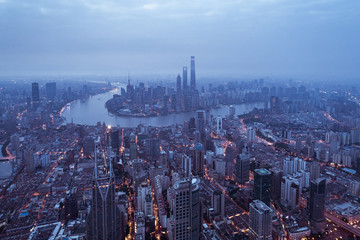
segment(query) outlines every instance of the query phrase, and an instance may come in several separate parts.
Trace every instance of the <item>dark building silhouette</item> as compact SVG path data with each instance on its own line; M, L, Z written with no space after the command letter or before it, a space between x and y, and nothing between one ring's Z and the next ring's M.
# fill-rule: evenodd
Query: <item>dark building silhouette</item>
M187 74L188 76L187 71L187 67L183 67L183 90L185 91L187 88Z
M77 203L76 194L74 193L70 194L68 194L65 199L64 203L65 215L65 219L66 221L71 220L73 220L77 219L79 211L78 212L78 207Z
M200 143L195 143L192 162L192 168L194 175L196 175L200 177L203 177L204 173L204 148L202 144Z
M54 100L56 96L56 82L51 82L53 83L46 83L46 95L48 100Z
M181 78L180 74L178 74L177 79L177 93L179 94L181 91Z
M326 179L321 178L317 178L316 180L311 181L310 186L310 195L308 203L308 207L310 220L310 226L313 233L316 234L324 231L325 223L324 207L325 203L326 185Z
M244 184L249 181L250 160L250 156L247 154L238 154L236 158L235 169L235 176L239 184Z
M254 174L254 188L253 190L254 200L258 199L265 203L265 204L269 206L270 204L271 194L271 190L272 176L271 172L266 169L255 169Z
M197 113L196 126L196 130L200 132L201 140L202 141L206 140L205 139L205 111L201 110L198 110Z
M39 84L35 82L33 83L32 84L32 101L34 102L38 102L40 101L39 90Z
M191 66L190 64L191 68L190 81L190 89L191 91L195 91L196 89L196 83L195 68L195 57L193 56L191 56Z
M113 171L111 159L108 159L109 165L108 171L103 168L98 168L97 164L96 151L96 146L95 148L95 165L93 181L92 192L92 202L90 212L87 219L87 235L86 239L101 239L116 240L122 238L123 233L120 231L121 227L120 219L120 212L116 205L115 198L115 176Z
M272 199L273 201L280 200L281 196L281 185L283 174L282 170L278 169L271 169L272 177Z

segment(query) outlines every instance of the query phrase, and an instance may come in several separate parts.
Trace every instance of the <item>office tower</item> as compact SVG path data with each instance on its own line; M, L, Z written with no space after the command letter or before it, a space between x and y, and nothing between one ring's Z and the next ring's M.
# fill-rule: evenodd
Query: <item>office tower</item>
M197 113L196 126L196 130L198 130L200 132L201 140L202 141L206 140L205 139L205 111L201 110L198 110Z
M33 83L32 84L32 101L34 102L38 102L40 101L39 92L39 84L35 82Z
M254 200L254 201L250 203L249 216L249 239L252 240L268 240L272 239L272 221L271 219L272 209L263 202L259 200Z
M272 200L275 201L280 199L281 197L281 185L283 174L282 170L274 168L272 170L271 168L272 178Z
M56 96L56 82L51 82L53 83L46 83L46 91L47 99L50 100L54 100Z
M284 160L283 165L283 174L284 176L291 175L294 173L294 162L292 158L288 157Z
M182 157L182 168L184 172L184 176L186 177L190 177L191 175L191 158L185 154Z
M254 141L256 136L255 131L256 130L252 127L249 127L247 130L247 140L250 141Z
M214 211L214 214L219 216L222 218L224 217L225 201L225 197L223 193L219 190L214 190L214 191L212 195L211 201L211 205Z
M187 71L187 67L183 67L183 90L185 91L187 88L187 74L188 76Z
M111 129L111 146L113 151L118 152L119 150L120 143L119 138L119 130Z
M290 209L294 209L298 207L299 206L300 188L300 184L298 180L290 176L284 176L282 180L281 187L281 204L286 207L289 207Z
M310 181L311 181L315 180L320 177L320 165L317 160L313 160L313 161L310 166Z
M232 105L230 105L229 110L229 117L232 121L234 119L236 110L234 106Z
M235 169L235 176L239 184L244 184L249 181L250 160L250 155L246 154L242 153L244 154L238 154L236 158Z
M143 212L137 212L134 214L135 232L135 239L145 239L145 216Z
M191 91L195 91L196 89L196 84L195 69L195 57L193 56L191 56L191 62L190 69L191 67L190 80L190 89Z
M221 116L217 116L216 119L216 132L219 134L221 131L223 126L222 125L222 120Z
M299 171L305 170L305 167L306 165L304 160L300 158L295 157L293 162L294 164L294 173L301 172Z
M74 193L68 193L65 198L64 202L65 218L67 221L72 220L76 220L78 217L79 212L78 207L76 195L75 191Z
M313 233L316 234L324 231L325 224L324 207L325 203L325 199L326 179L320 178L315 179L317 180L311 181L310 188L309 208L310 226Z
M195 143L193 152L192 167L193 174L200 177L203 177L204 173L204 148L202 144L200 143Z
M177 79L177 93L180 94L181 92L181 78L180 74L178 74Z
M254 174L254 186L253 193L254 199L256 199L260 200L265 203L265 204L270 205L271 193L271 188L272 178L271 173L269 170L265 169L255 169Z
M158 138L151 138L146 140L146 155L149 157L158 157L160 154L160 139Z
M136 159L137 157L137 148L136 137L134 133L131 133L130 136L130 160Z
M151 195L151 188L152 187L148 186L147 182L142 182L138 188L137 191L137 210L140 211L145 212L146 206L146 197L149 195Z
M112 162L110 158L107 161L109 167L101 166L98 167L97 162L97 157L96 145L95 148L95 164L93 180L92 193L92 203L91 207L90 212L87 219L87 239L107 239L116 240L122 237L123 234L120 230L121 223L120 222L120 214L119 210L116 205L115 200L115 177L112 166Z
M179 181L175 183L172 189L174 198L173 213L172 219L174 222L174 228L172 234L172 239L177 240L198 240L200 237L200 235L202 220L200 208L199 192L200 188L199 187L200 179L196 178L186 178L186 179Z

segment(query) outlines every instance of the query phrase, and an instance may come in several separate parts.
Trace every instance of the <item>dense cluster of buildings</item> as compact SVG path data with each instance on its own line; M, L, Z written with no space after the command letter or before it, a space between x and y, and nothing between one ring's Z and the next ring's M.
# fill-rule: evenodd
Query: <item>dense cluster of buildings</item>
M54 118L56 111L48 106L58 101L60 92L54 83L45 84L42 89L36 82L31 85L31 107L27 107L26 97L1 95L0 99L13 99L15 108L3 109L2 118L16 114L16 128L9 132L6 124L1 125L1 131L6 132L2 145L1 159L11 163L12 173L1 182L0 213L0 239L200 239L204 240L217 239L328 239L360 237L360 148L359 144L360 114L357 90L332 91L307 88L295 82L287 82L288 87L278 87L262 80L251 83L235 83L212 85L198 92L195 79L195 60L192 56L191 61L189 87L187 81L187 68L183 68L184 76L177 78L176 89L171 95L165 94L165 88L146 88L141 84L135 88L129 83L128 89L108 102L136 114L147 114L145 110L147 104L150 112L173 111L196 111L196 115L183 123L166 126L150 126L142 123L136 127L110 126L100 122L94 126L90 126L71 123L61 125ZM217 103L234 104L242 101L259 100L264 102L264 109L254 109L248 113L237 116L233 106L228 106L228 116L212 116L206 111L207 97L216 99ZM40 114L52 116L38 124L28 124L32 121L37 122ZM112 89L106 84L95 89ZM155 105L159 105L161 110L155 110ZM192 100L186 100L188 92ZM23 99L23 105L16 106Z

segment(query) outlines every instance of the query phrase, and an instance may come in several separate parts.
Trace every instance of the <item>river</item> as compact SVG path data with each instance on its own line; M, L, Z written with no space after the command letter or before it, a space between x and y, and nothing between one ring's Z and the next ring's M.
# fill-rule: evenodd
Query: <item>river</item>
M120 87L118 89L108 92L92 96L85 100L78 100L65 107L62 112L62 116L66 119L65 123L72 123L87 125L95 125L99 122L114 126L127 127L135 127L139 124L145 124L153 126L167 126L175 123L179 124L189 120L192 117L196 117L196 111L157 116L155 117L140 118L124 116L115 116L109 113L105 107L106 102L113 97L113 94L120 94ZM265 104L261 103L249 103L234 105L236 110L235 114L237 115L249 112L255 107L259 108L263 108ZM219 115L223 117L229 114L229 106L224 105L210 110L210 114L217 116Z

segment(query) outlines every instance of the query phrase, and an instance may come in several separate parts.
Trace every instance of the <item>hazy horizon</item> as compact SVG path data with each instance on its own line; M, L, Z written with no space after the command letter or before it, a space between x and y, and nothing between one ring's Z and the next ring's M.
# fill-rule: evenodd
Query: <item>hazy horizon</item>
M180 73L183 66L189 66L191 54L196 57L197 76L199 80L209 78L278 78L332 80L358 80L360 75L360 53L358 45L360 38L358 27L360 20L360 2L345 0L312 0L296 1L274 0L240 0L154 1L148 0L125 2L120 2L109 0L67 0L53 1L41 0L28 2L23 0L0 0L0 76L60 75L118 75L125 76L129 73L136 76L175 76Z

